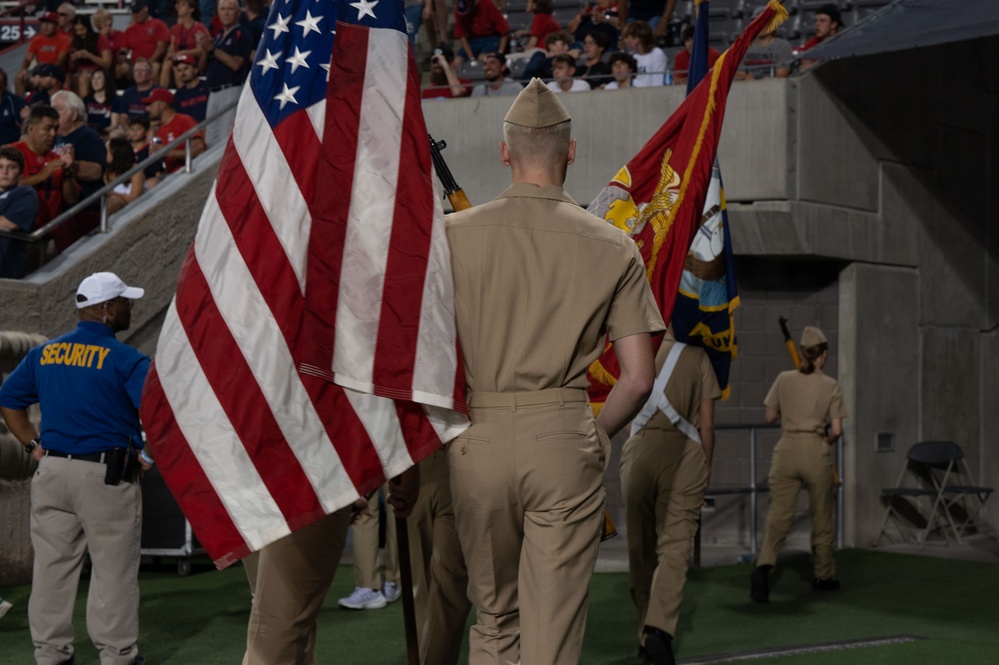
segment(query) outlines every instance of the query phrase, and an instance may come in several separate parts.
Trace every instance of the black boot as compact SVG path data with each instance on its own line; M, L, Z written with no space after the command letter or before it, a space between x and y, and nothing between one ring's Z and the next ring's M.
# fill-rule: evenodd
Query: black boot
M758 566L753 571L751 575L751 596L753 600L759 603L769 603L769 572L772 566Z
M662 630L649 626L645 626L643 631L645 638L645 643L644 647L648 662L652 665L676 665L671 646L672 636Z
M840 589L841 585L840 581L833 577L826 578L824 579L815 577L812 586L813 591L835 591Z

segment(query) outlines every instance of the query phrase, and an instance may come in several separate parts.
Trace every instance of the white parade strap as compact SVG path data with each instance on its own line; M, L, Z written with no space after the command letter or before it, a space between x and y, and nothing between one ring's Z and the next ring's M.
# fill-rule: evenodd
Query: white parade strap
M632 434L637 433L645 426L657 410L661 410L667 417L673 425L690 439L701 445L701 440L697 429L680 415L665 396L665 389L678 361L681 352L686 345L677 341L668 354L663 367L657 377L650 397L632 423Z

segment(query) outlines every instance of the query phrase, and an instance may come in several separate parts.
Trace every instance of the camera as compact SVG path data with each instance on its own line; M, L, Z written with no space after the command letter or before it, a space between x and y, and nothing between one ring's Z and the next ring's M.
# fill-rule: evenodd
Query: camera
M433 51L433 56L438 56L443 55L443 50L439 48L435 48Z

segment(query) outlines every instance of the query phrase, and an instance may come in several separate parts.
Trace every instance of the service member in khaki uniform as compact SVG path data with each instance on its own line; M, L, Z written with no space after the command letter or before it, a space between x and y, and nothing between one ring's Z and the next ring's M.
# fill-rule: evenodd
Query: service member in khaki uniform
M813 590L828 591L839 589L840 583L835 577L833 507L834 468L829 447L842 435L842 419L847 416L838 382L821 371L828 357L828 340L817 327L806 326L800 341L802 360L799 369L780 373L765 399L767 424L781 420L782 436L774 449L769 477L771 503L766 522L761 550L751 577L751 597L758 602L769 602L769 572L775 565L778 551L782 547L794 516L798 495L803 485L808 490L812 520L811 544L815 556ZM827 433L827 419L832 421Z
M497 200L448 216L447 229L455 288L457 329L465 361L471 427L447 447L458 535L468 568L470 598L478 613L470 635L470 664L564 665L578 663L587 610L588 586L596 560L605 500L603 477L611 436L635 415L651 391L655 368L650 335L665 328L647 283L638 247L623 232L583 211L562 189L567 168L575 158L575 141L570 138L570 116L552 92L534 78L506 114L500 156L511 169L513 183ZM622 373L595 422L588 404L586 370L603 350L607 335L614 342Z
M632 426L634 433L624 446L620 468L625 505L629 558L629 579L632 596L638 612L641 650L653 665L674 664L671 642L676 630L693 538L697 530L700 510L709 481L714 444L713 414L715 400L721 397L721 390L707 354L701 348L677 343L668 332L656 356L657 381L650 399Z

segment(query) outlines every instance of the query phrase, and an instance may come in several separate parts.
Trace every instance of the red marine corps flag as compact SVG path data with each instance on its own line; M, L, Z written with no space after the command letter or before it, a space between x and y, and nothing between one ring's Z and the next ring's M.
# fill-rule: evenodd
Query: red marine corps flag
M154 364L144 391L141 416L163 477L208 553L220 568L342 507L418 462L467 426L454 319L450 267L440 197L435 195L428 137L420 108L418 74L407 40L402 2L285 0L274 4L237 112L235 126L161 332Z
M778 0L770 0L763 13L749 24L743 33L719 58L710 72L634 158L620 170L589 206L590 211L627 232L639 245L651 287L665 321L671 320L688 251L700 224L710 184L728 93L739 65L753 39L766 29L774 28L787 18L787 11ZM606 352L591 365L589 373L591 401L597 404L604 402L619 373L616 358L609 343Z

